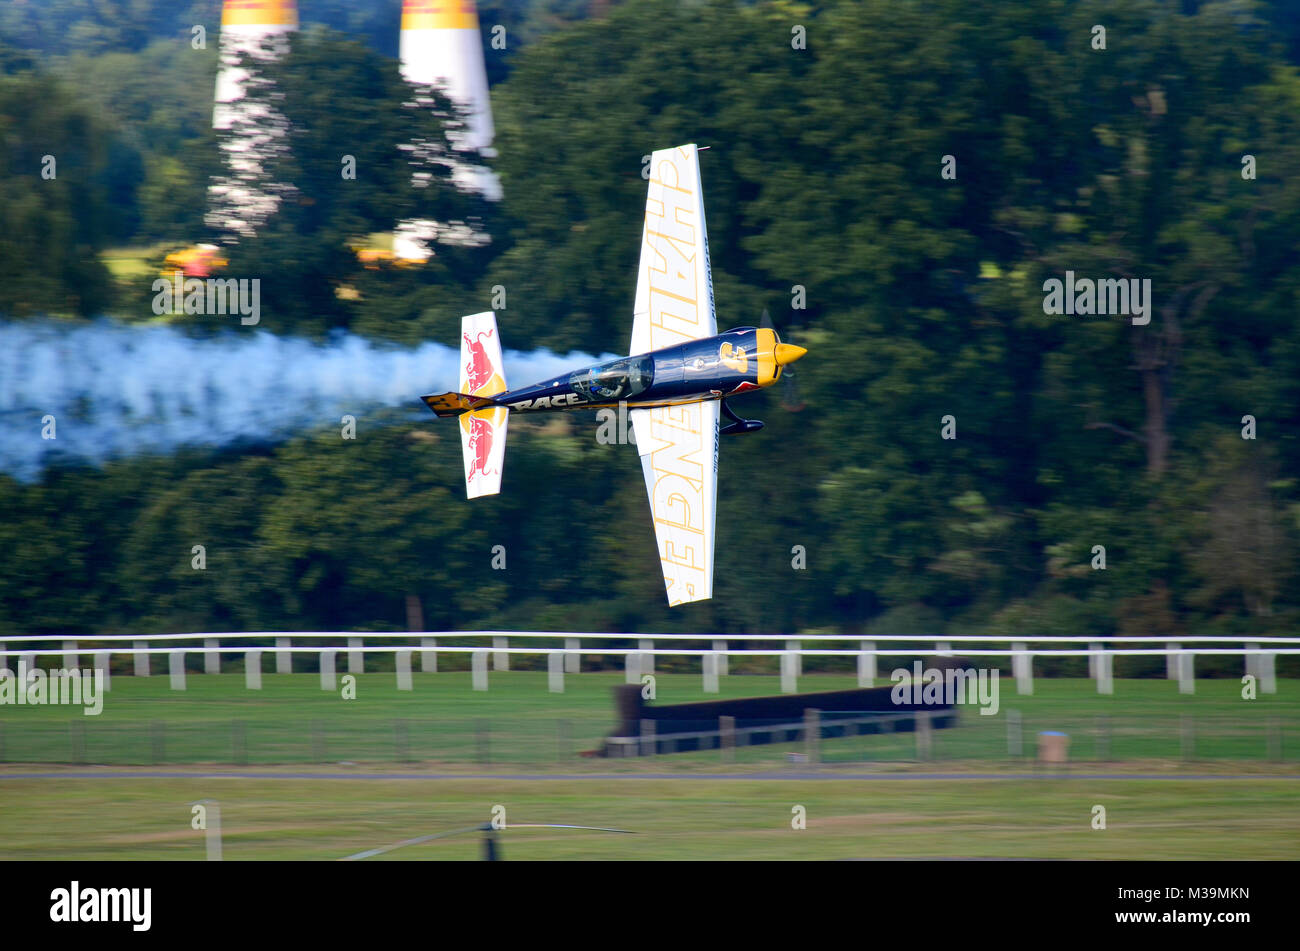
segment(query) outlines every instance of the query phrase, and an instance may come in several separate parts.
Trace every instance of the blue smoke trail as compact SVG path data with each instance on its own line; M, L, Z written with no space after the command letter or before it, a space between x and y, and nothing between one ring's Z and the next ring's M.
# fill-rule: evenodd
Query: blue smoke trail
M340 332L324 344L255 330L197 340L171 324L128 325L105 319L84 325L51 320L0 323L0 471L32 481L57 456L96 463L151 452L167 453L184 446L227 446L241 441L276 442L307 428L338 424L341 416L377 406L409 407L427 415L419 396L457 388L459 349L432 342L407 349ZM580 352L564 356L538 351L504 353L507 375L513 385L532 383L598 360ZM54 416L56 439L42 439L43 419Z

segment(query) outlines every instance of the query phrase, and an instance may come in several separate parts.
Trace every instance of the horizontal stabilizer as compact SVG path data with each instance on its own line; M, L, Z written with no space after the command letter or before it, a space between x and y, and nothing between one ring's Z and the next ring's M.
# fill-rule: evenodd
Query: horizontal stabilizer
M455 399L472 401L468 412L458 413L464 461L467 499L500 492L509 409L492 398L507 390L499 338L494 314L490 311L462 318L459 393L451 394Z
M467 499L496 494L500 492L509 410L504 406L493 406L464 414L458 419L465 463L466 493Z
M440 394L422 396L422 400L437 416L445 418L458 416L465 412L487 406L493 405L493 400L486 397L478 397L463 393L448 392Z

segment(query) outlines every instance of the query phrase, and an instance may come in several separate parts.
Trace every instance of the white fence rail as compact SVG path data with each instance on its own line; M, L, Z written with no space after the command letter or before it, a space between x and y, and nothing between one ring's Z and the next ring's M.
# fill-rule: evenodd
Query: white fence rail
M1033 694L1033 658L1086 656L1099 693L1113 693L1113 659L1117 656L1165 656L1167 677L1178 681L1180 693L1194 693L1196 655L1235 655L1244 657L1245 673L1255 678L1261 693L1276 693L1275 656L1300 654L1300 637L1265 636L1244 638L1182 637L1154 647L1148 637L1048 637L877 635L867 639L830 635L757 635L638 634L579 632L444 631L436 632L246 632L95 636L82 648L78 641L55 635L8 636L0 645L0 666L7 667L10 658L35 664L36 656L62 655L64 667L78 667L81 653L93 654L95 668L103 670L107 687L110 656L131 654L135 676L150 676L153 654L167 654L171 689L185 690L185 654L202 654L205 673L219 673L222 654L243 654L247 688L261 689L263 652L275 653L277 673L291 673L294 654L319 654L321 688L336 690L336 657L346 651L349 674L362 673L365 653L394 653L398 690L413 690L411 659L419 654L422 673L436 673L438 654L470 654L473 689L488 690L488 654L496 671L508 670L510 654L548 656L548 690L563 693L565 675L579 673L582 655L624 656L626 681L634 684L653 671L654 656L702 656L704 690L714 694L732 656L779 656L782 693L796 693L802 657L856 657L858 685L869 686L878 678L877 657L951 657L954 645L1004 644L1010 647L962 647L962 657L1010 657L1018 693ZM784 642L783 648L729 649L729 641ZM511 640L563 639L565 646L509 646ZM712 641L711 648L655 647L655 642ZM363 640L419 638L420 645L366 645ZM485 644L469 646L438 644L438 638L483 638ZM275 646L221 646L221 641L275 640ZM881 648L879 644L913 643L933 641L934 648ZM347 641L345 645L301 644L304 639ZM853 648L808 647L804 644L857 643ZM612 647L600 642L637 640L637 647ZM200 640L204 645L177 645L173 642ZM165 642L172 646L150 646L150 642ZM10 644L32 645L11 650ZM1112 646L1120 644L1142 644L1138 647ZM1030 645L1080 645L1084 647Z

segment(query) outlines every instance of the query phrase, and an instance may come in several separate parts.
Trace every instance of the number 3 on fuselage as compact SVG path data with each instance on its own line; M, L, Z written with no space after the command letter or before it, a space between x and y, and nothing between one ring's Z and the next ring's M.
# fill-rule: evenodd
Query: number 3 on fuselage
M723 402L727 397L776 383L784 366L802 357L804 348L782 343L772 329L744 327L717 334L697 149L690 145L652 153L629 356L515 390L506 389L494 316L487 312L462 319L460 391L422 398L438 416L460 416L468 497L499 492L508 413L610 407L626 402L635 429L669 604L677 605L712 597L720 411L733 421L720 433L753 432L763 424L737 418Z

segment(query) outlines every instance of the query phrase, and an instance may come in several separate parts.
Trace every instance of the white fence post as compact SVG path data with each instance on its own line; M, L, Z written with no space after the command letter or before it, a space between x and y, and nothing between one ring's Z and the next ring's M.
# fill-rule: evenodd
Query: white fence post
M281 637L276 639L276 674L287 674L292 673L292 654L288 648L290 647L290 639L286 637Z
M214 800L207 800L208 805L207 812L207 828L205 838L207 861L223 861L220 810L219 803Z
M134 675L138 677L142 676L147 677L151 675L150 662L150 655L146 652L148 648L148 642L136 639L133 643L134 656L133 654L134 670Z
M1179 661L1179 693L1193 694L1195 690L1194 655L1189 652L1178 655Z
M568 653L564 655L564 672L576 674L580 672L581 655L577 653ZM565 648L569 651L576 651L580 650L580 639L576 638L565 638Z
M654 674L654 653L644 653L639 660L639 666L642 673ZM653 640L645 639L640 639L638 645L641 651L646 652L654 651L654 644Z
M217 639L209 638L204 640L204 644L207 649L205 653L204 660L205 674L220 674L220 654L216 651L219 646L219 642Z
M488 690L487 652L483 650L477 650L472 653L472 689L476 691L484 691Z
M106 651L101 651L94 654L94 666L96 670L102 671L103 683L103 690L107 691L111 690L111 678L109 666L110 656L110 652Z
M79 666L78 642L75 640L65 640L63 643L63 652L62 657L63 667L70 670ZM35 661L35 657L33 657L33 662Z
M1016 680L1018 694L1027 695L1033 695L1032 654L1024 653L1015 653L1012 658L1013 673ZM1013 651L1025 651L1027 646L1025 642L1013 642L1012 647Z
M871 641L861 641L859 645L861 653L857 656L858 682L858 687L871 687L877 676L877 658L875 652L876 644Z
M184 651L178 650L172 650L169 655L170 689L183 692L186 688L184 662Z
M1260 655L1260 692L1272 694L1277 693L1275 666L1276 654L1270 653Z
M261 674L262 674L261 666L262 648L251 648L245 651L245 665L246 689L260 690L262 686Z
M725 652L727 649L727 641L715 639L713 642L713 650L716 652L724 652L716 654L716 659L715 674L719 676L727 676L729 672L728 656Z
M564 677L565 655L558 652L550 652L548 656L548 691L552 693L564 693Z
M333 692L336 688L335 658L337 652L333 650L323 650L320 655L320 686L323 691Z
M1271 653L1246 653L1245 658L1245 665L1246 673L1255 677L1261 693L1276 693L1275 669L1274 665L1275 655ZM1257 651L1261 648L1259 643L1247 643L1245 646L1248 651Z
M360 649L362 646L362 638L348 638L348 673L354 675L359 674L364 672L364 654Z
M801 654L795 653L790 655L792 659L792 665L793 676L797 677L802 674ZM787 651L799 651L802 643L798 640L787 640L786 645Z
M421 652L421 670L425 673L437 673L437 653L433 650L425 650ZM421 638L421 646L424 648L436 648L436 638Z
M1173 642L1166 642L1166 657L1167 679L1178 679L1180 676L1180 671L1178 658L1174 651L1178 648L1178 644Z
M937 656L951 656L951 643L946 641L936 641L936 648Z
M495 649L493 655L493 668L498 671L509 671L509 655L505 649L508 648L508 639L504 637L493 637L493 645Z
M716 653L708 653L703 656L703 692L708 693L719 693L718 670L718 663L720 655Z
M1105 650L1102 644L1089 645L1098 651L1095 662L1097 689L1099 694L1114 694L1113 679L1113 654Z
M625 656L625 683L640 683L639 654L635 651L629 650Z
M796 655L788 649L780 655L781 677L781 692L786 693L797 693Z
M407 649L399 649L396 651L395 662L397 687L398 691L411 691L413 687L411 664L411 651Z

